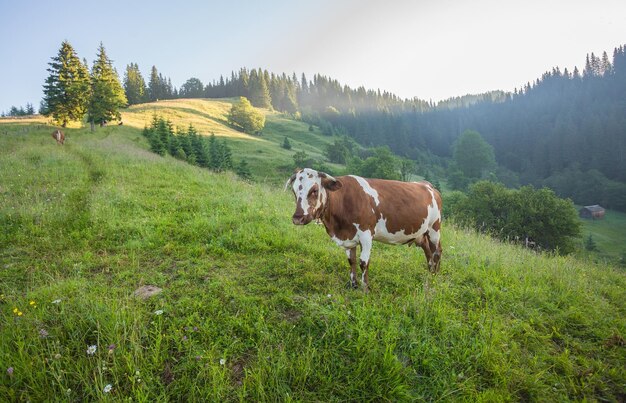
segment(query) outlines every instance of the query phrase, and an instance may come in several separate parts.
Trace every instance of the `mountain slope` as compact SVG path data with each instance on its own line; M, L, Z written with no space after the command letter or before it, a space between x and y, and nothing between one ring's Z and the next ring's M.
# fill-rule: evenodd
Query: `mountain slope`
M66 145L60 148L50 137L51 127L1 125L7 133L0 136L0 320L0 401L45 400L53 396L75 400L125 399L148 400L291 400L516 400L622 400L625 394L626 276L618 269L581 262L569 257L544 256L445 225L443 229L444 255L440 274L428 274L422 254L412 248L374 245L370 272L371 294L347 289L348 271L345 256L319 226L294 227L290 221L294 200L278 186L243 184L230 174L217 175L179 161L150 153L139 130L128 125L103 128L92 134L86 129L69 129ZM144 301L132 296L133 290L146 283L163 287L163 293Z
M291 172L294 161L293 154L298 151L303 151L316 160L323 160L324 148L335 141L336 137L322 135L318 128L309 132L309 125L286 117L280 113L261 110L266 116L266 125L261 136L252 136L235 130L227 124L227 115L235 99L175 99L131 106L122 112L122 119L125 125L140 129L149 124L154 114L171 120L174 126L185 130L192 123L201 135L209 135L213 132L217 137L224 139L233 149L235 162L245 158L257 180L265 180L276 181ZM280 146L287 136L292 146L292 150L285 150ZM338 169L338 165L328 164L331 168Z

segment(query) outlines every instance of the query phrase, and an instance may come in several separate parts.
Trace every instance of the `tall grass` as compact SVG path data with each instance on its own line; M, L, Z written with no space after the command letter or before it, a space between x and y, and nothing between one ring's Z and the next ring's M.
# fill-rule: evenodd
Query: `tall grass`
M626 279L622 270L563 257L540 255L447 225L443 229L444 254L441 273L431 276L422 255L417 249L376 244L372 254L369 295L349 289L346 257L317 225L291 226L292 197L277 186L245 184L230 174L216 175L168 157L163 158L150 153L138 129L126 126L104 128L91 135L86 129L69 129L65 147L56 146L46 127L20 133L15 126L1 126L9 132L0 138L0 401L94 400L185 401L358 401L470 400L493 401L622 400L626 397ZM145 301L133 296L133 290L144 284L158 285L164 292ZM94 354L87 354L88 346L98 346Z

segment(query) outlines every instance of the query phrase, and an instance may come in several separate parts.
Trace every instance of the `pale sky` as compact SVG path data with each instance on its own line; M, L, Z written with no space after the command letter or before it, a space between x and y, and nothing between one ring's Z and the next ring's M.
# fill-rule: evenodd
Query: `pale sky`
M81 58L93 62L98 45L102 40L122 79L126 64L136 62L147 80L152 64L178 88L191 76L207 83L242 67L263 68L276 73L305 73L310 80L315 72L337 79L343 84L390 91L404 98L416 97L436 101L454 96L500 89L508 91L518 88L556 66L582 69L586 54L607 52L611 58L614 47L626 44L626 0L553 0L502 1L488 0L461 1L443 0L359 0L179 1L20 1L0 0L0 111L31 102L38 108L50 58L56 55L63 40L69 40Z

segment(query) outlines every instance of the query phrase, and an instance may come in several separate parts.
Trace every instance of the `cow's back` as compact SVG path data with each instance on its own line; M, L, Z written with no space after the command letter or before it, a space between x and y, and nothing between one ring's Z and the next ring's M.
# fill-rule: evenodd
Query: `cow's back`
M340 214L345 220L344 225L357 224L361 230L370 230L376 240L388 243L404 243L414 239L416 235L421 235L440 218L441 200L440 194L427 182L405 182L377 179L367 179L351 175L338 178L343 184L341 193L343 205Z

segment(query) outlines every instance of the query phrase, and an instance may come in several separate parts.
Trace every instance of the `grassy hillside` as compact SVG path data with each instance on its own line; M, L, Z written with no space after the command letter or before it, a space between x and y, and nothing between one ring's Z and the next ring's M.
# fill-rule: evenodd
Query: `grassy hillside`
M311 133L307 124L289 119L281 114L265 110L266 118L266 125L261 136L248 135L232 129L227 123L227 115L234 99L211 100L207 99L178 99L131 106L121 113L125 125L140 129L149 124L154 113L172 121L174 125L186 130L190 123L203 135L213 134L226 140L233 149L234 158L237 163L243 156L249 164L256 180L268 180L276 183L278 178L282 179L286 173L290 173L293 165L293 154L297 151L304 151L311 157L317 160L322 160L326 145L335 141L334 137L322 135L317 127ZM292 145L292 150L285 150L281 146L286 135ZM339 169L338 165L328 164L334 169Z
M371 264L371 293L349 290L346 256L317 225L292 226L293 197L277 186L246 184L229 174L219 175L150 153L138 130L129 125L104 128L93 134L84 129L69 129L65 147L56 146L47 127L1 124L0 138L0 401L86 400L189 401L353 401L474 400L491 401L622 400L626 397L626 277L623 271L563 257L543 256L447 226L443 228L444 255L440 274L427 273L424 258L415 248L374 245ZM163 293L144 301L133 296L133 290L148 283L163 288ZM273 139L258 142L273 150ZM267 126L281 123L276 114ZM277 128L270 136L282 140Z
M591 234L597 245L598 250L597 254L601 257L607 258L611 260L615 260L621 258L626 252L626 213L622 213L614 210L607 210L604 219L598 220L582 220L583 224L583 241Z

